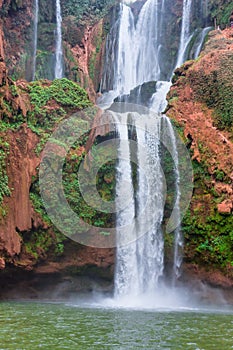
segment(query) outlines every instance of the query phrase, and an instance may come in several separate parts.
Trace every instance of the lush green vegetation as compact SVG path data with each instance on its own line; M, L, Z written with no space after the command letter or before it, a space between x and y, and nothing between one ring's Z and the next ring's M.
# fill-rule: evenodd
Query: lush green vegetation
M29 91L31 102L33 106L33 111L29 113L29 119L32 117L43 117L39 120L37 118L38 124L43 125L43 122L42 118L47 117L48 117L52 110L44 107L50 103L55 104L55 109L57 109L56 106L62 106L63 109L60 108L60 112L63 116L66 113L64 107L70 108L68 110L72 110L82 109L90 106L90 102L88 98L87 92L77 84L65 78L61 79L57 79L50 83L46 87L46 81L40 81L32 82L29 86Z
M9 86L10 94L10 99L4 99L2 96L1 103L7 108L3 110L2 118L0 121L0 129L2 136L0 140L0 204L4 197L10 195L10 190L8 184L8 178L6 170L7 157L10 145L6 141L6 137L8 130L17 131L23 123L27 123L28 127L39 136L40 141L35 151L40 154L44 144L60 121L76 112L84 109L92 105L85 90L75 83L64 78L65 79L55 80L51 82L43 80L33 82L23 87L14 84ZM38 174L32 180L30 191L30 198L33 204L34 209L40 216L46 228L21 233L23 241L23 252L29 254L32 260L36 260L40 258L45 258L48 252L56 256L62 253L64 248L63 242L65 238L52 224L44 208L40 194ZM27 111L24 117L22 111L14 103L14 98L19 98L26 101L27 105ZM7 208L1 206L0 217L7 215ZM87 141L87 135L85 135L83 140L79 140L79 144ZM75 183L71 183L71 191L75 191ZM88 114L90 120L93 118L94 112Z
M211 183L211 179L206 166L202 163L200 164L195 161L193 162L195 181L194 194L192 200L191 208L187 211L183 221L182 228L185 235L186 242L185 247L185 254L188 261L194 262L200 264L225 268L230 265L233 266L233 215L222 215L217 210L217 204L222 200L212 187Z
M229 25L229 17L233 10L233 4L231 0L209 0L209 7L212 19L216 19L217 24L220 25Z
M232 52L227 52L223 55L222 55L219 63L217 63L216 70L212 70L209 74L206 74L204 70L190 71L190 75L189 77L196 96L199 101L205 102L208 107L214 109L214 113L216 125L219 129L226 129L230 131L232 130L233 122L233 91L232 87L233 75L232 67L233 63L233 56ZM217 68L221 66L221 69Z
M4 196L9 196L11 192L9 187L8 184L8 176L6 171L6 167L7 157L9 153L9 144L2 138L0 138L0 204L1 206ZM1 211L0 214L0 216L5 213Z
M106 15L112 5L113 6L116 2L116 0L68 0L64 1L62 1L62 12L64 16L75 16L77 20L80 20L84 18L88 18L90 20L95 21L99 19L104 17Z
M115 219L113 214L105 212L100 212L90 205L92 202L92 196L96 188L101 198L107 202L114 200L115 196L115 162L111 161L103 164L98 170L97 177L93 176L93 172L97 165L102 163L104 161L103 156L99 155L95 144L92 148L91 153L92 160L85 159L89 162L87 170L82 169L82 174L84 177L84 182L87 187L86 196L88 196L88 204L84 199L80 190L80 187L78 174L81 161L83 161L85 153L80 152L80 145L74 145L71 149L66 159L63 174L63 184L66 197L71 207L81 219L91 225L98 227L112 227L113 223ZM85 145L85 138L83 141ZM94 168L92 164L94 161Z

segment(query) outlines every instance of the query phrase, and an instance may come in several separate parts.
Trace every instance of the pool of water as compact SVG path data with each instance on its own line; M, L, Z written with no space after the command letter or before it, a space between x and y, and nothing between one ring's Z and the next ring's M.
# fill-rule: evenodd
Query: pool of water
M154 349L215 350L228 350L233 349L233 314L231 310L210 309L164 310L141 310L88 305L78 304L74 302L66 303L12 302L2 302L0 306L0 349L20 350L49 349L97 349L101 350L106 349Z

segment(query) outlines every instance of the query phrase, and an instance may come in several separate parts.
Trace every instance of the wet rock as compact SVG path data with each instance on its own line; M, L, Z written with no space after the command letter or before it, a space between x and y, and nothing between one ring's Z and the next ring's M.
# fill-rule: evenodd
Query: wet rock
M121 95L114 99L114 102L124 102L138 104L145 106L150 106L150 101L153 95L156 91L156 86L157 82L155 81L148 81L150 82L143 83L143 84L136 87L132 90L131 89L130 94L126 95Z

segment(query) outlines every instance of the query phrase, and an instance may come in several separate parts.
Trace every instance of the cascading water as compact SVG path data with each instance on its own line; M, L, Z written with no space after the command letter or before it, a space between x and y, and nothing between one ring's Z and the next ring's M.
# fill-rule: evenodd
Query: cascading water
M56 31L56 45L55 60L56 58L55 67L55 78L58 79L59 79L63 77L63 59L62 40L62 24L61 7L60 0L56 0L56 24L57 22Z
M161 167L161 137L170 141L169 149L173 162L173 172L175 184L175 198L173 212L173 219L177 223L174 235L173 265L171 278L173 286L179 276L182 259L183 237L179 226L181 193L180 186L179 160L175 134L170 121L165 115L155 117L152 111L162 112L166 106L166 95L171 84L171 74L166 82L161 80L164 75L164 57L161 53L166 45L166 35L164 15L167 11L168 1L147 0L142 7L136 20L128 1L120 4L119 18L114 25L107 40L106 51L106 63L101 86L105 93L100 101L100 106L108 106L116 96L128 93L137 86L141 85L145 82L156 80L157 91L151 99L151 116L135 113L130 113L130 123L127 113L115 113L114 115L119 142L116 190L117 224L118 222L116 264L115 273L115 298L130 297L145 294L150 294L158 288L160 279L164 272L164 239L162 225L164 214L164 195L166 191L163 171ZM190 40L190 21L192 0L184 0L182 26L177 60L170 71L172 73L177 65L181 65L184 61L186 56L186 49ZM136 159L138 168L136 181L133 175L132 158ZM134 136L137 141L137 150L132 144L130 127L134 129ZM122 210L122 197L127 203L125 210ZM126 236L131 236L130 240L125 240ZM139 101L137 96L135 103ZM140 87L137 91L141 93Z
M171 153L172 158L174 162L174 170L175 184L176 198L173 210L173 212L176 218L180 218L180 202L181 198L180 185L179 159L179 157L177 150L176 138L173 127L169 118L163 116L162 121L162 130L163 134L161 138L162 140L166 137L166 144L169 143L169 149ZM178 225L174 232L174 248L173 267L172 282L174 286L176 279L180 276L180 272L183 256L182 257L183 251L183 237L180 225Z
M187 58L186 54L186 50L189 43L192 37L192 35L190 35L190 20L191 12L192 0L183 0L183 6L182 23L182 27L181 31L180 42L176 67L178 67L183 64L186 58Z
M125 210L120 210L117 219L117 223L122 228L118 230L118 242L115 279L115 297L128 296L135 296L152 292L156 289L158 280L163 274L164 263L163 252L164 243L161 225L163 218L164 199L163 197L164 189L163 174L160 164L159 146L160 118L154 120L153 116L135 113L130 114L131 122L136 131L137 146L129 140L127 114L119 114L116 119L116 125L120 140L119 153L119 161L117 169L117 183L116 187L117 201L117 209L128 199L128 204ZM137 179L137 190L134 190L133 185L131 163L131 158L135 158L138 166ZM127 245L125 237L128 237Z
M110 45L108 40L106 49L112 52L106 57L114 57L114 62L105 62L113 66L113 83L111 87L114 91L113 97L129 93L131 89L146 82L154 80L158 81L161 80L161 71L160 67L161 57L161 49L164 39L160 34L163 30L163 19L161 15L164 11L166 0L163 1L161 10L158 0L148 0L143 6L139 14L137 22L130 7L125 3L120 3L120 18L113 29L118 30L112 32L113 43ZM107 83L110 72L106 69L102 80L101 87L104 90L109 87ZM115 51L116 44L114 38L118 35L118 45L117 54Z
M198 44L195 51L194 55L194 59L196 59L199 55L203 46L204 41L206 37L206 36L211 29L213 27L207 27L203 29L200 34Z
M38 32L38 23L39 5L39 0L35 0L34 11L34 29L33 46L33 56L32 73L32 80L35 80L36 66L36 60L37 50Z

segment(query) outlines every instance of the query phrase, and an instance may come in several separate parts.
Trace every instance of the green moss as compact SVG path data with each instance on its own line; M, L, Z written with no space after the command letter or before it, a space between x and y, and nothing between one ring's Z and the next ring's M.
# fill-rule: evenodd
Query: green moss
M208 5L212 20L215 18L217 22L218 25L225 25L229 24L229 17L233 10L233 5L232 0L209 0L209 4Z
M196 97L198 100L206 103L208 107L214 109L214 115L216 124L218 128L223 129L232 130L233 122L233 106L232 102L233 98L233 91L232 87L233 73L232 69L233 61L233 55L231 52L227 52L221 57L220 66L222 67L217 70L212 71L207 75L204 70L200 70L197 72L191 71L189 79L191 80L195 93Z
M64 249L64 245L63 243L65 238L58 234L56 235L51 235L49 231L38 229L37 231L27 232L25 232L21 235L24 242L24 251L28 254L35 260L37 260L41 258L46 258L48 252L57 256L63 254Z
M92 194L91 187L95 191L96 186L100 196L105 201L112 201L115 196L115 162L108 162L101 166L98 172L96 179L93 183L88 182L88 192L91 196L88 201L88 203L83 198L80 188L78 174L80 164L85 154L80 154L79 149L80 145L75 145L70 151L67 157L63 172L63 186L66 197L71 207L81 219L91 225L98 227L111 227L115 219L113 214L104 213L94 209L95 208L88 204L92 202ZM98 155L98 151L95 151L95 145L92 148L92 156L95 161L95 165L99 161L102 165L102 158ZM92 167L90 163L90 170L87 170L87 177L88 179L91 171L92 171ZM83 144L85 144L85 139L83 139Z
M108 12L111 7L116 3L116 0L94 0L96 1L90 0L63 0L61 1L62 9L62 13L64 17L68 16L72 16L76 17L77 20L84 20L88 18L89 23L93 23L104 17Z
M2 202L5 196L10 196L11 192L9 186L9 184L7 172L7 164L6 166L7 160L7 156L9 152L9 144L2 138L0 138L0 204L2 204ZM3 214L5 213L3 210L2 213L0 215Z
M233 215L222 215L217 210L217 204L221 198L215 193L213 193L210 176L205 165L194 162L194 174L195 178L194 189L194 193L191 204L191 208L187 211L182 224L182 228L185 235L186 242L185 247L186 259L192 262L209 266L213 265L224 269L229 263L233 264Z
M29 85L29 91L31 102L33 109L27 116L29 125L37 129L38 132L46 130L46 131L51 132L57 123L63 119L66 116L67 112L72 112L86 108L91 105L86 91L77 84L65 78L61 79L57 79L50 83L43 81L38 81L34 82ZM48 105L52 105L52 108L48 108Z

